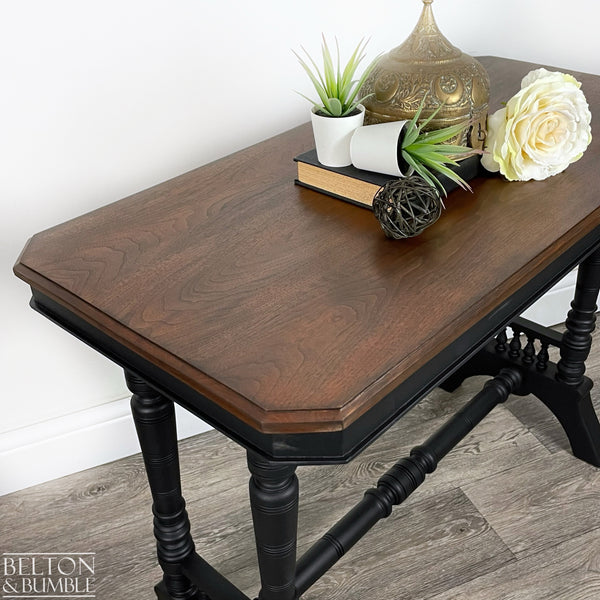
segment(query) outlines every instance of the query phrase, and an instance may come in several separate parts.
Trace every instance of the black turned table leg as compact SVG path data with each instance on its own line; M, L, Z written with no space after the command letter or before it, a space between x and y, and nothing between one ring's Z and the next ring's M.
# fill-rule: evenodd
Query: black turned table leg
M592 341L592 333L595 329L598 293L600 289L600 250L597 250L579 265L575 294L565 323L566 327L560 346L560 358L556 368L556 380L578 391L573 399L567 401L555 399L552 403L546 402L562 424L568 436L575 455L595 465L600 467L600 425L591 400L590 391L592 382L584 377L586 360L590 352Z
M590 352L592 341L592 333L595 328L597 306L596 304L600 287L600 250L597 250L580 264L575 293L565 324L567 330L563 336L560 353L561 358L557 365L557 379L569 385L576 386L582 383L585 370L585 362Z
M297 597L295 588L296 548L299 484L295 473L296 465L282 464L269 461L249 451L248 456L248 467L252 475L249 484L249 490L261 581L261 589L258 600L293 600Z
M158 600L203 600L207 597L183 574L181 565L183 561L194 553L194 544L190 532L190 526L184 500L181 491L180 474L174 408L173 402L167 399L154 390L145 382L133 374L126 372L127 384L132 393L131 406L137 432L143 454L146 470L153 500L154 532L157 542L158 561L164 573L163 580L155 589Z

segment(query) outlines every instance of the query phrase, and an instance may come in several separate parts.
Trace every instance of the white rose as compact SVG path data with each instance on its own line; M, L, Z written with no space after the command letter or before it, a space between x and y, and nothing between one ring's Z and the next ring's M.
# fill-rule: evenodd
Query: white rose
M482 164L488 171L499 171L510 181L541 180L561 172L581 157L591 140L591 114L580 84L573 76L540 68L531 72L523 78L520 91L510 99L506 106L488 117L488 129L485 152L482 158Z

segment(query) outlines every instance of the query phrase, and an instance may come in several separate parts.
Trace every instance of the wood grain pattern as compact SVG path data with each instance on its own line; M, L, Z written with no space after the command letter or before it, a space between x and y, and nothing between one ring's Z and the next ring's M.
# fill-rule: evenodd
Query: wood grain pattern
M454 192L442 219L420 237L399 243L385 239L371 213L293 185L296 155L312 147L310 127L304 126L35 236L24 251L14 271L33 286L263 433L343 429L480 319L489 313L584 235L600 224L600 211L594 191L600 188L600 135L594 131L594 141L583 158L564 173L545 182L508 183L495 176L473 181L474 194ZM486 57L483 61L491 74L495 107L516 91L522 76L535 65ZM600 112L600 78L578 74L593 112Z
M600 536L596 530L579 537L549 548L530 558L507 566L473 581L438 595L433 596L430 600L593 600L600 597Z
M600 498L600 471L589 465L581 465L581 461L561 451L552 456L537 460L534 466L537 477L532 479L530 467L519 466L485 480L463 486L465 492L516 556L521 557L536 553L548 546L583 534L591 529L600 529L600 513L597 509ZM557 512L557 508L569 504L569 511Z

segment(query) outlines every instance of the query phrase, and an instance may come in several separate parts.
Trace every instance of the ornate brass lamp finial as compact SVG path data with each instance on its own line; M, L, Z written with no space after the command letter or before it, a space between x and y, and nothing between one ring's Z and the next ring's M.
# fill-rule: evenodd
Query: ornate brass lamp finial
M434 18L432 6L433 0L423 0L423 9L418 22L413 31L405 41L382 57L362 88L360 95L374 94L362 103L366 106L365 124L411 119L425 97L424 119L443 103L442 108L428 128L436 129L471 120L472 124L456 142L482 149L489 101L489 78L484 68L479 62L456 47L441 33Z

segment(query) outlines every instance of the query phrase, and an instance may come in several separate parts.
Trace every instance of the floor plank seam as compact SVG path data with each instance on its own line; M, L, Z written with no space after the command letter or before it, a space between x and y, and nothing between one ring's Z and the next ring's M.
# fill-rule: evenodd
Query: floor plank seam
M574 542L581 538L584 538L595 532L600 533L600 524L599 526L591 528L585 531L552 543L530 553L517 553L515 556L517 561L523 561L533 559L541 554L551 551L553 549L570 542Z

